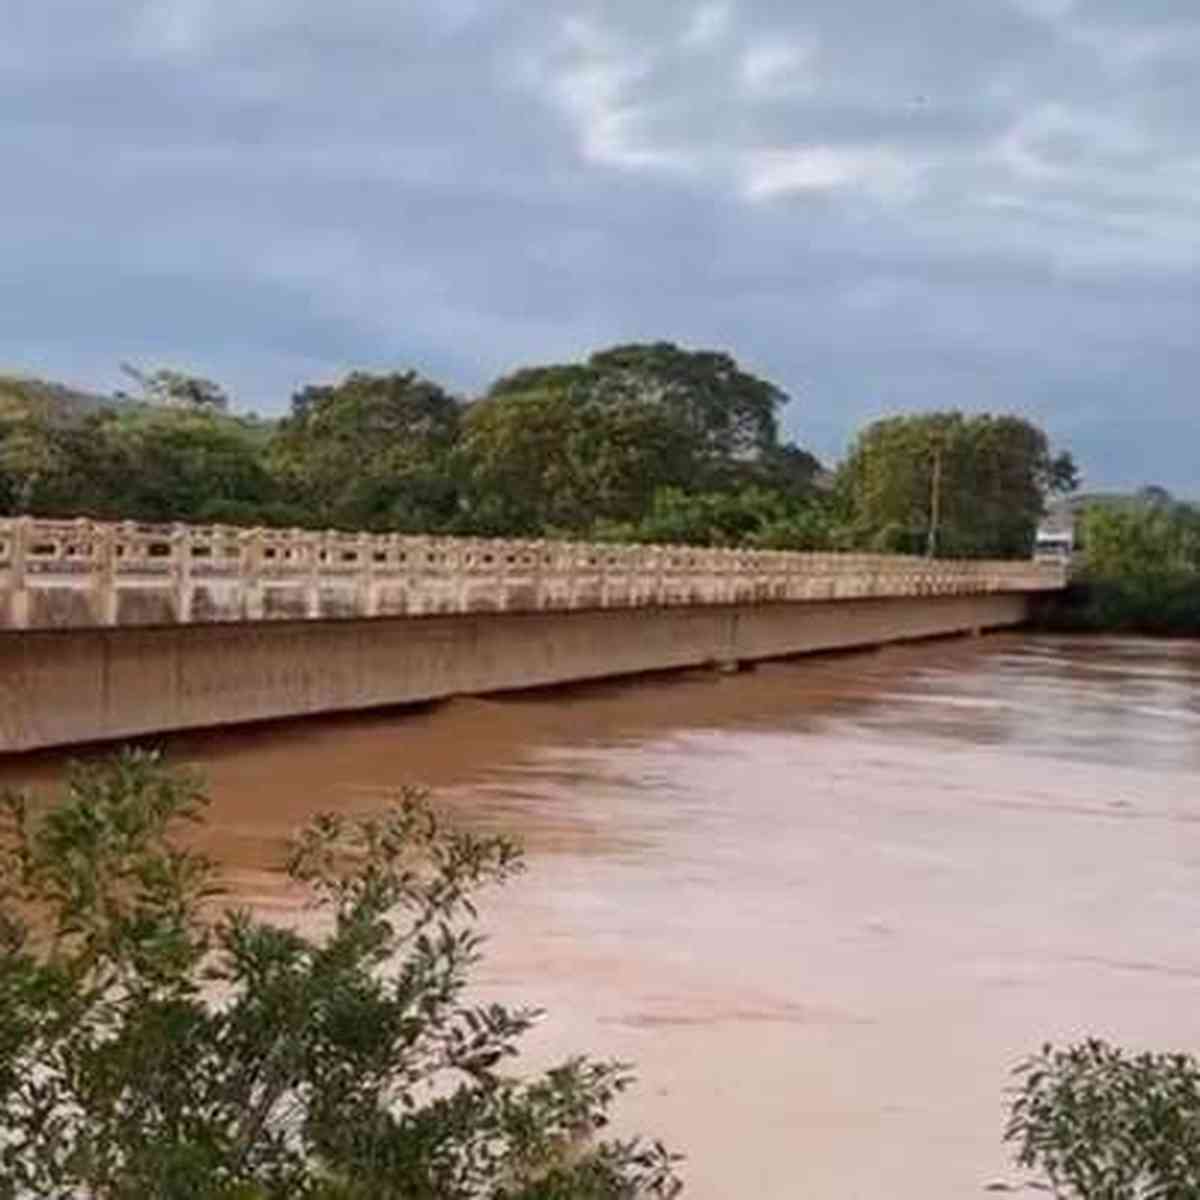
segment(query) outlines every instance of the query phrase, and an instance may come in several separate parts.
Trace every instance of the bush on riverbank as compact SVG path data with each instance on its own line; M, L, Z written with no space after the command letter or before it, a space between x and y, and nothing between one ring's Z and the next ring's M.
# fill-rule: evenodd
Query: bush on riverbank
M464 992L481 944L472 924L477 890L520 871L521 857L510 842L446 830L419 794L403 794L387 812L356 822L329 815L315 819L294 842L287 873L311 900L319 934L265 921L246 910L217 911L215 867L178 838L187 824L201 820L206 799L196 779L166 768L152 755L131 752L100 765L71 769L62 802L40 817L19 794L0 802L0 1200L29 1196L84 1196L107 1199L274 1200L304 1196L338 1200L609 1200L678 1194L671 1156L657 1143L592 1140L630 1076L622 1065L576 1059L527 1082L503 1072L538 1013L466 1002Z
M1200 637L1200 577L1184 575L1156 581L1152 587L1126 579L1080 580L1045 605L1036 621L1039 627L1051 632L1125 633L1155 636Z
M1200 637L1200 510L1150 488L1150 494L1119 506L1093 506L1084 513L1079 530L1083 564L1077 583L1045 608L1042 624L1057 631L1121 632L1168 636Z

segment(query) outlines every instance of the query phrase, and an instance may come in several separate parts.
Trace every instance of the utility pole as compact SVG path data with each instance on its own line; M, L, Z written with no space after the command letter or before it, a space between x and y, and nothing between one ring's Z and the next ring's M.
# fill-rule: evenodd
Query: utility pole
M930 504L930 517L925 555L929 558L936 558L941 511L941 493L943 462L943 445L940 438L934 442Z

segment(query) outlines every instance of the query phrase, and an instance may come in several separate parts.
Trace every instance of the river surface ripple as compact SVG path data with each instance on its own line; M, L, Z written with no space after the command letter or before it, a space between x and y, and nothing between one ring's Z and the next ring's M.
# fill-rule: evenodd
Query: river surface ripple
M581 1051L635 1061L641 1083L622 1105L620 1127L654 1132L686 1155L687 1195L700 1200L827 1198L958 1200L1013 1176L1001 1140L1009 1067L1044 1040L1098 1034L1140 1047L1200 1049L1200 644L1124 640L1077 640L1013 634L771 664L732 678L702 673L170 739L169 753L204 768L214 797L209 841L242 895L265 905L283 903L274 875L287 830L316 809L368 810L402 783L429 784L456 821L515 834L529 849L529 873L484 901L490 943L480 994L544 1007L549 1015L530 1040L531 1065ZM0 764L0 782L48 782L60 760L45 756Z

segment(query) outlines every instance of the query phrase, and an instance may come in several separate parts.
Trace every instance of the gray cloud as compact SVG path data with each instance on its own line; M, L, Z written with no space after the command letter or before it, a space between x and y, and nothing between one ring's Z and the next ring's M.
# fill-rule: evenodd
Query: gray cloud
M102 387L115 385L118 360L173 361L222 378L250 407L276 412L299 383L352 367L416 366L469 394L515 363L572 356L617 339L662 337L727 348L794 394L788 430L823 454L836 455L857 423L895 408L954 405L1024 411L1077 453L1095 485L1156 481L1200 495L1192 388L1200 366L1194 335L1200 243L1200 143L1192 127L1200 99L1200 10L1187 0L931 0L915 9L886 0L679 0L566 3L561 0L240 0L9 1L0 20L0 149L5 167L0 235L0 361Z

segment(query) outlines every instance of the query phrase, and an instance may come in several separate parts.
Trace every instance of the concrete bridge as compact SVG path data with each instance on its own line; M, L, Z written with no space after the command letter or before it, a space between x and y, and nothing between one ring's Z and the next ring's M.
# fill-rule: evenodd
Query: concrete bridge
M1062 567L1034 562L961 562L878 555L822 554L575 543L37 520L25 517L0 520L0 752L231 723L382 706L711 663L726 666L757 659L1014 625L1025 620L1035 594L1064 586Z

